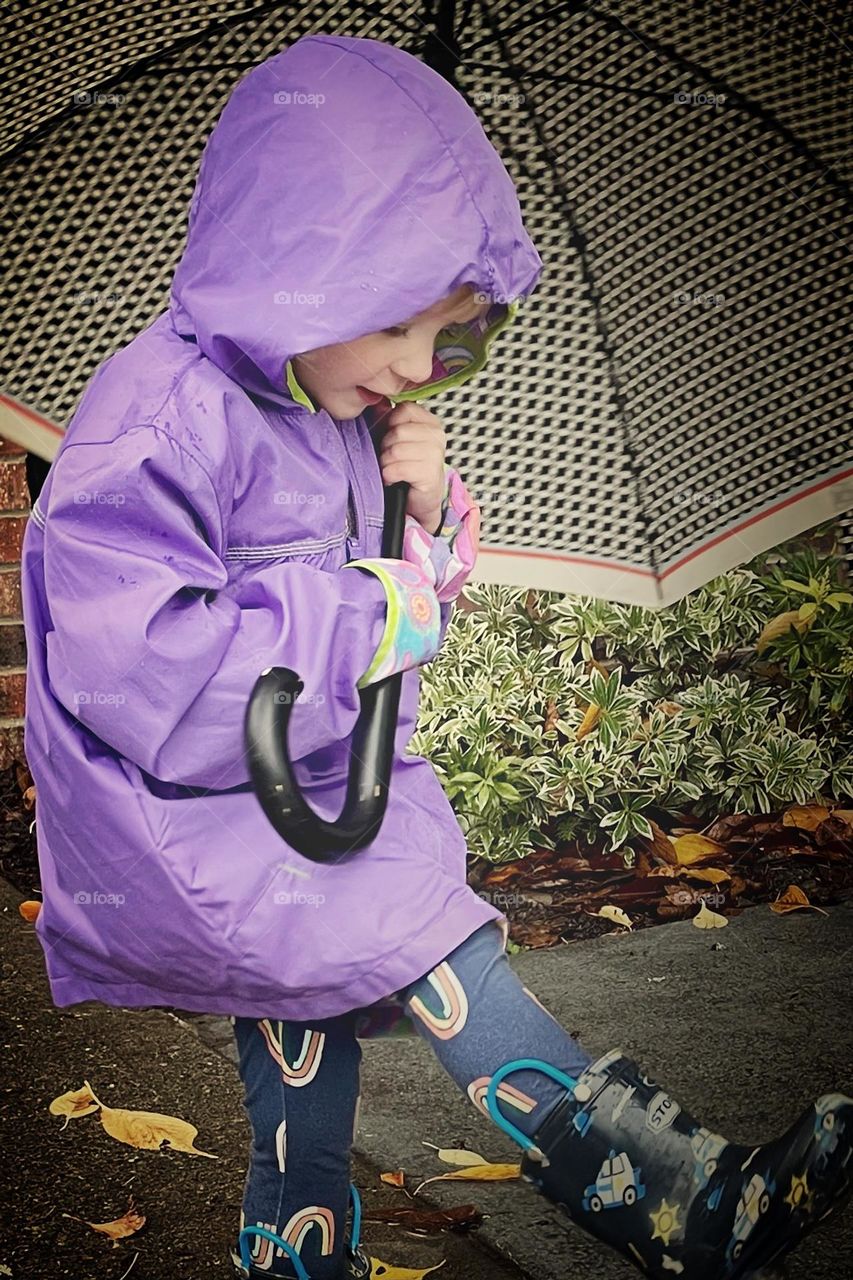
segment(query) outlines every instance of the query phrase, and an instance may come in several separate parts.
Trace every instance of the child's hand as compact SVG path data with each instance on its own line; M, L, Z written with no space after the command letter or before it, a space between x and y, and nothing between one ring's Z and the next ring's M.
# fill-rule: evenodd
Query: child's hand
M436 416L416 402L404 402L392 408L376 420L386 426L378 456L384 485L388 485L403 480L410 484L406 510L429 534L433 534L441 518L445 487L444 469L446 442L445 430Z

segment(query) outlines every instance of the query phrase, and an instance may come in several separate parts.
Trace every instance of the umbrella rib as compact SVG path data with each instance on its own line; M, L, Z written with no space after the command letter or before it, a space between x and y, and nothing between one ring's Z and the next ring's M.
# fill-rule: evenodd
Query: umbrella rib
M649 37L638 29L632 29L616 16L593 9L590 14L612 31L629 35L663 63L667 60L683 71L703 81L716 92L725 93L727 106L731 103L759 120L772 131L781 136L796 153L806 158L849 202L852 196L850 185L829 165L825 164L818 154L771 111L733 87L727 80L713 76L702 65L684 57L669 44ZM501 45L501 51L505 59L506 67L491 69L504 70L511 65L502 36L489 13L488 21ZM516 80L542 78L543 73L529 73L516 69L511 73ZM567 78L548 74L547 79L559 82ZM592 86L611 89L618 87L603 85ZM489 12L483 0L484 13Z
M583 0L579 4L576 0L572 3L555 5L533 20L519 27L514 28L512 32L513 37L523 35L550 17L556 14L573 14L586 11L591 6ZM472 51L494 40L496 36L492 34L481 38L468 45L468 50ZM473 6L473 0L467 6L468 13ZM460 28L460 36L463 32L464 19L463 24ZM502 70L505 68L488 68Z

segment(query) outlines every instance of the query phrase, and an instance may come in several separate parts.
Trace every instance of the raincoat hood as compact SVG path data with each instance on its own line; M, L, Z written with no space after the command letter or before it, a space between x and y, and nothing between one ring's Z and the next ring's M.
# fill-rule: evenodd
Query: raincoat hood
M297 354L354 339L406 321L468 283L493 304L480 323L443 329L436 342L432 377L393 399L415 400L463 382L483 366L490 340L508 323L538 280L543 264L524 227L514 185L474 111L443 77L407 52L372 39L310 34L253 69L234 89L206 145L189 211L187 244L172 281L170 309L176 331L195 341L207 357L248 391L284 405L296 402L316 413L316 406L296 380L290 361Z

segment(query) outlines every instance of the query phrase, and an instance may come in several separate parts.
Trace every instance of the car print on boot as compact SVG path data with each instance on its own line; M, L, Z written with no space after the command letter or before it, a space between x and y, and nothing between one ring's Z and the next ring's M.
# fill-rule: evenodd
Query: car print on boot
M848 1201L853 1190L853 1099L839 1093L821 1095L779 1137L756 1147L729 1141L700 1123L621 1050L611 1050L574 1079L545 1061L528 1058L509 1061L492 1074L484 1102L492 1119L522 1147L521 1175L580 1227L629 1259L646 1276L666 1280L677 1274L688 1280L752 1280L795 1247L803 1237ZM524 1134L501 1112L497 1092L503 1080L517 1070L535 1070L563 1084L565 1092L531 1135Z
M691 1137L691 1147L695 1158L694 1178L700 1190L704 1188L717 1167L718 1158L728 1143L725 1138L701 1125Z
M623 1152L618 1154L611 1148L609 1158L604 1161L594 1183L587 1186L582 1203L584 1208L596 1212L606 1208L614 1208L623 1205L630 1205L645 1195L646 1190L640 1178L640 1168L633 1168L627 1154Z
M733 1227L733 1234L727 1249L727 1261L730 1265L741 1256L746 1241L757 1224L760 1217L768 1211L776 1186L775 1182L771 1179L767 1183L760 1174L754 1174L746 1186L738 1202Z

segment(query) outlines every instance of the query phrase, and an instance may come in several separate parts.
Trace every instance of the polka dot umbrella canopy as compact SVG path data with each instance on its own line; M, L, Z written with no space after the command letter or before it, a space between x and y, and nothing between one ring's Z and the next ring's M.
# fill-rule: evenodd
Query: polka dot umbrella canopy
M448 430L448 456L482 507L481 549L473 579L659 606L806 528L853 509L849 418L849 259L845 250L850 154L848 7L840 3L612 1L607 4L454 5L339 3L246 6L139 2L107 7L81 1L6 5L7 92L0 105L4 236L9 264L2 326L6 373L0 432L49 462L88 379L100 363L166 308L171 275L184 245L188 205L204 141L235 83L251 67L310 31L386 40L430 61L467 96L516 182L525 222L545 266L537 289L491 353L485 374L433 401Z

